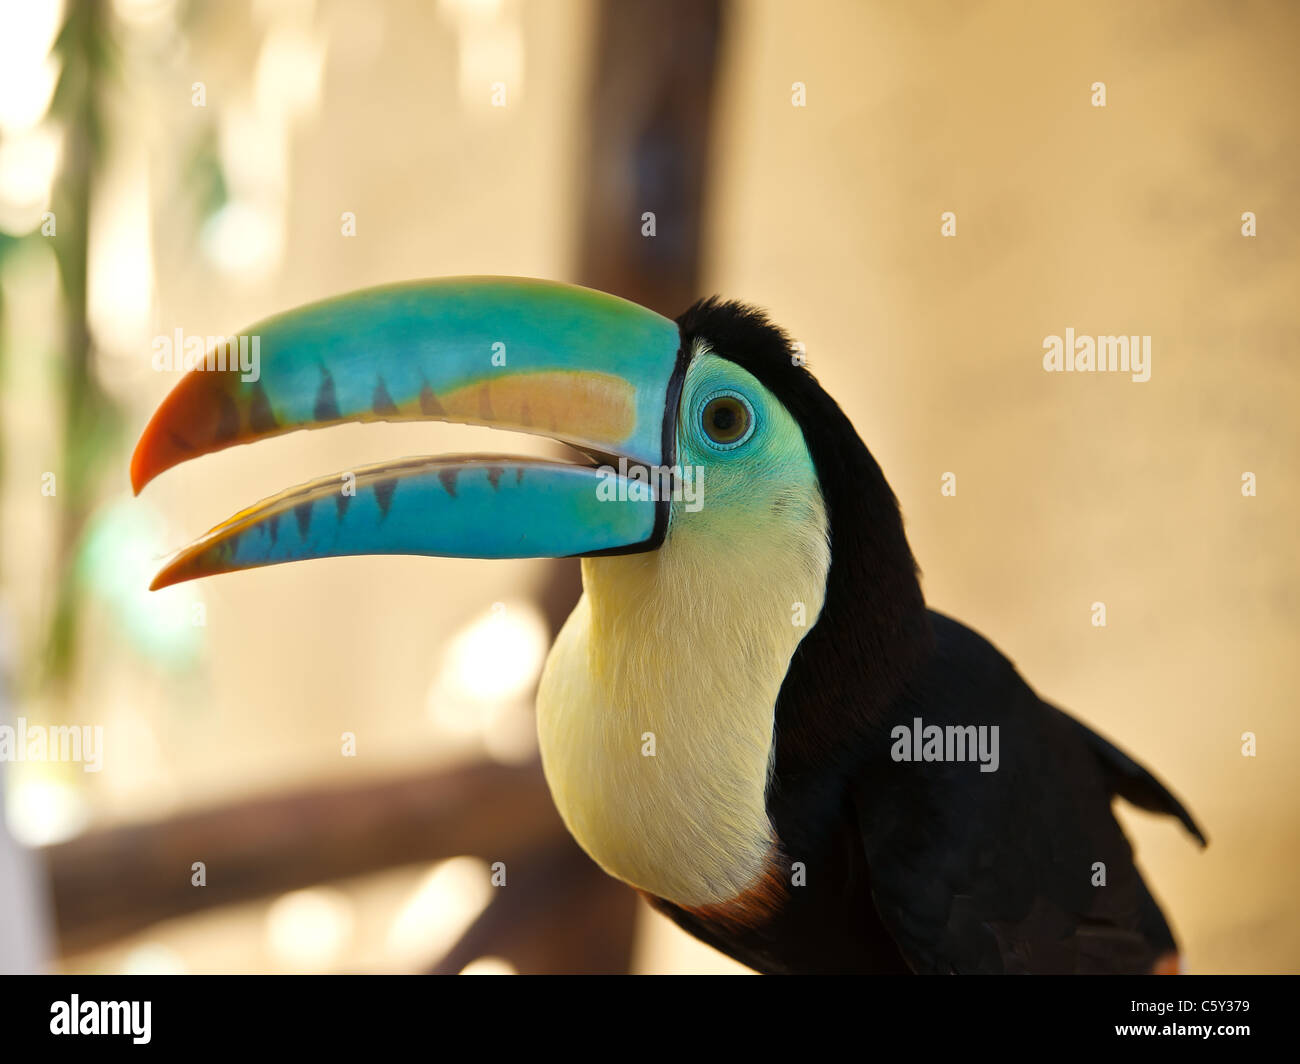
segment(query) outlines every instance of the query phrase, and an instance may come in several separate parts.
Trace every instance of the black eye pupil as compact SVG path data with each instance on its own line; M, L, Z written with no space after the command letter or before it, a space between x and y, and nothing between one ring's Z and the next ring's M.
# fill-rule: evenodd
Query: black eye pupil
M733 427L736 421L736 414L734 410L723 406L714 411L713 422L714 427L722 431L728 431Z

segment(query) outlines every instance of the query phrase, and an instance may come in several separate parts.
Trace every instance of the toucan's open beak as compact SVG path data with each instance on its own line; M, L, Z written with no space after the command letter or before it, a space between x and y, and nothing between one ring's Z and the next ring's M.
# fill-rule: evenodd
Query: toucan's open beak
M239 513L175 555L154 580L154 589L197 577L296 560L356 554L397 554L509 558L625 553L656 549L666 532L668 499L651 499L641 484L619 485L596 465L672 466L676 409L684 367L676 324L630 302L581 287L517 278L454 278L365 290L291 311L253 326L183 377L153 416L138 444L130 468L135 491L172 466L210 452L295 430L354 421L432 419L546 434L593 456L590 466L499 456L421 457L342 472L281 493Z

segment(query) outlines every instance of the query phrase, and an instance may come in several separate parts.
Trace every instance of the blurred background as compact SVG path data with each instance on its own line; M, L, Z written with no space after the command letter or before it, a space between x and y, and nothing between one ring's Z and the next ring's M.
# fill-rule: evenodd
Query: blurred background
M1300 296L1300 7L1284 1L1118 3L686 0L0 0L0 725L101 727L102 764L0 760L0 970L99 972L741 972L741 967L687 937L590 864L562 830L537 767L531 696L550 638L580 593L573 563L354 558L271 568L148 593L148 580L165 554L252 501L324 472L401 455L501 448L499 433L441 424L347 426L222 452L131 497L126 468L135 437L177 376L150 368L153 336L228 333L289 306L389 280L473 273L517 274L589 283L672 315L711 292L760 303L805 346L810 366L852 418L899 494L929 601L991 637L1039 689L1147 763L1188 802L1212 840L1202 853L1173 825L1124 808L1121 814L1194 972L1300 971L1298 743ZM1152 378L1043 373L1043 338L1065 332L1152 336ZM518 436L507 449L545 455L549 443ZM508 888L490 885L493 863L504 862Z

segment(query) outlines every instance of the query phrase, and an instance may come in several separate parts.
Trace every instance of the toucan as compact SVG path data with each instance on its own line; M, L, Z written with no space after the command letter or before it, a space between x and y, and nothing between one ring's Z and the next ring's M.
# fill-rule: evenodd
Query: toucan
M1205 836L1181 803L1146 769L1067 713L1040 698L1003 654L972 629L927 607L895 494L850 420L810 373L800 348L758 308L717 298L700 301L674 320L597 290L533 279L470 277L397 284L344 295L272 317L241 335L241 360L231 339L214 347L170 392L145 428L130 465L135 492L172 466L233 445L338 422L432 419L546 435L569 446L572 462L492 455L416 457L350 470L289 489L240 512L170 558L151 586L297 560L369 553L494 558L580 557L584 592L551 648L537 690L537 726L544 774L563 821L589 856L689 932L763 973L1171 973L1180 969L1176 942L1111 809L1115 797L1176 819L1204 846Z

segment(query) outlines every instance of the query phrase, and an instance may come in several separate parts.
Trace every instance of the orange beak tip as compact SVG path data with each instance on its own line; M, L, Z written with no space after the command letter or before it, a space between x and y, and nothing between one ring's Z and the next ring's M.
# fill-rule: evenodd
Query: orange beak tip
M142 436L133 453L130 464L130 477L133 493L137 497L149 481L150 477L146 469L146 455L145 436Z
M158 591L182 582L185 578L176 574L169 566L160 571L154 578L149 587L149 591Z

